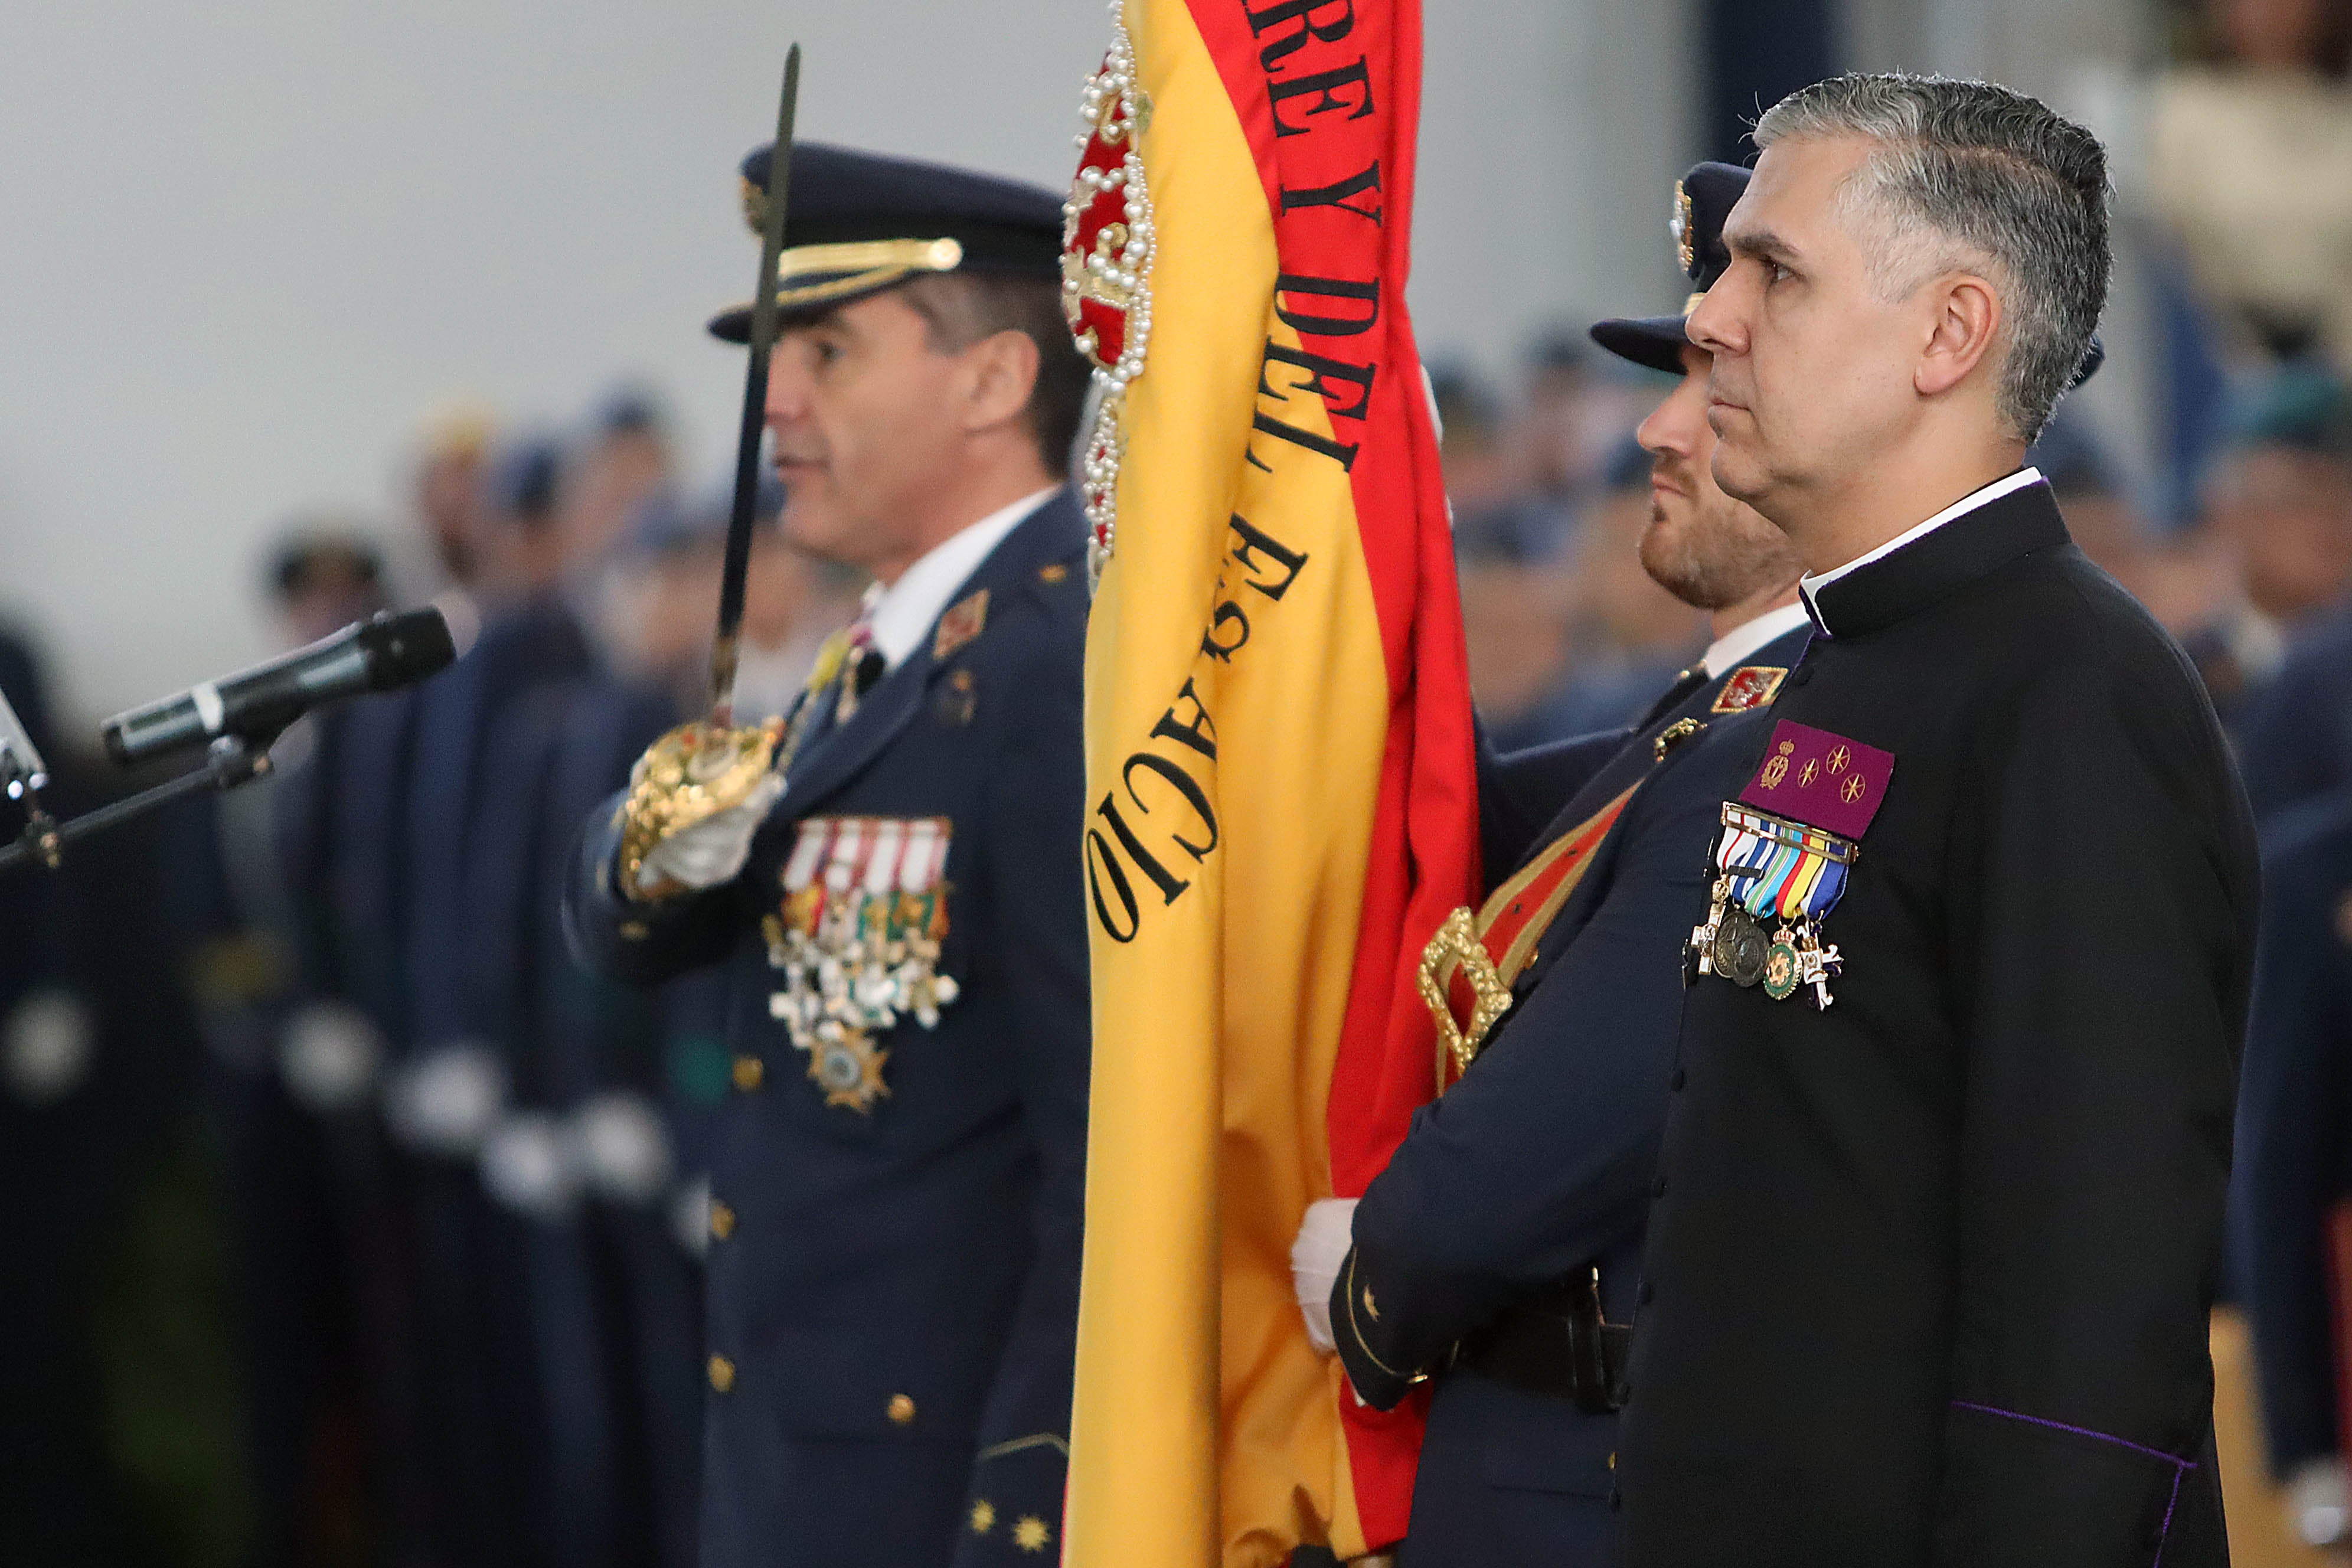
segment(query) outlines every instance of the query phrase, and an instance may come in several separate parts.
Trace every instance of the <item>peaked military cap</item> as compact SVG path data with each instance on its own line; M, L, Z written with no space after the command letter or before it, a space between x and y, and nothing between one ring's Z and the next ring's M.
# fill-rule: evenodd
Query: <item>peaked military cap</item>
M1590 328L1591 337L1606 350L1632 362L1672 374L1682 374L1681 351L1687 345L1684 318L1728 267L1731 258L1721 237L1726 220L1748 185L1751 171L1739 166L1710 162L1697 164L1676 182L1670 226L1682 267L1693 287L1681 315L1602 321Z
M1059 281L1064 196L1022 182L943 165L803 141L793 146L788 212L777 280L779 306L790 318L878 292L919 273L958 271ZM754 235L765 232L772 146L760 146L740 164L742 208ZM723 311L709 323L712 334L729 342L747 342L752 306L746 302Z
M1628 361L1672 374L1682 374L1681 351L1688 342L1685 325L1688 314L1729 266L1731 257L1722 237L1727 218L1747 188L1752 171L1740 166L1708 161L1694 166L1675 184L1670 231L1676 244L1679 262L1693 286L1680 315L1601 321L1590 329L1591 338L1602 347ZM2104 345L2094 334L2068 390L2087 381L2105 361Z

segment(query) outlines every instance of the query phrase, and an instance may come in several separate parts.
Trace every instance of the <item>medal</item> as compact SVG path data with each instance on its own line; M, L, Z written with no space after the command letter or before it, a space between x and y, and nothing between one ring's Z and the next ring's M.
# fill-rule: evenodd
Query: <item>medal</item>
M1712 942L1711 955L1715 971L1744 988L1754 987L1765 975L1767 965L1767 944L1761 926L1742 908L1736 905L1727 909L1718 923Z
M825 1094L825 1103L868 1113L875 1100L889 1096L890 1090L881 1073L889 1057L888 1050L875 1047L866 1034L845 1029L834 1037L820 1040L811 1051L807 1075Z
M1717 874L1706 922L1694 930L1685 968L1686 983L1706 973L1719 974L1743 987L1759 987L1773 1001L1784 1001L1809 986L1816 1009L1827 1009L1832 1000L1828 982L1842 971L1839 951L1821 939L1820 921L1837 903L1858 850L1853 841L1728 801L1722 807L1722 831L1714 852Z
M874 1044L875 1037L905 1022L933 1029L960 990L953 977L938 972L948 926L946 867L952 826L945 818L816 817L804 819L779 875L782 899L761 921L772 966L782 972L782 987L770 996L770 1013L808 1058L807 1077L824 1091L826 1104L866 1114L891 1091L882 1074L891 1052Z
M1800 983L1801 964L1794 934L1785 927L1776 932L1765 955L1761 983L1767 995L1776 1001L1785 1000L1795 992Z

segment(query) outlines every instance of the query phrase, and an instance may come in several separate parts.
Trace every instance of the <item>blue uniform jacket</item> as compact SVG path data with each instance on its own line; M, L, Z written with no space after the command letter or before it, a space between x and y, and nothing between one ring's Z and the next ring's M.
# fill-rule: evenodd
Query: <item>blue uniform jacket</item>
M702 1542L706 1565L1034 1563L1058 1552L1081 1238L1088 1035L1087 953L1077 852L1082 816L1081 665L1087 603L1081 511L1066 491L1017 526L950 602L989 595L980 633L955 646L935 637L874 686L847 721L817 733L796 759L743 874L726 888L647 906L613 890L619 802L592 817L568 900L574 943L600 971L646 984L724 959L735 975L730 1031L735 1090L719 1114L710 1167L715 1224L707 1276L709 1369ZM865 1110L830 1104L769 1005L782 983L760 927L782 899L779 873L803 818L835 816L952 821L941 970L961 987L931 1030L908 1022L878 1037L889 1093Z
M1609 1499L1616 1417L1580 1412L1570 1401L1507 1385L1465 1367L1442 1369L1453 1346L1546 1289L1597 1264L1607 1319L1631 1321L1643 1231L1683 1000L1679 951L1706 910L1709 853L1721 806L1753 758L1738 739L1763 712L1714 712L1733 670L1701 682L1687 680L1636 730L1517 754L1481 770L1491 856L1517 838L1497 808L1532 798L1529 781L1582 780L1552 822L1517 845L1517 860L1576 826L1628 789L1639 786L1516 985L1514 1005L1471 1069L1445 1096L1417 1112L1408 1136L1361 1200L1353 1224L1357 1247L1333 1300L1335 1332L1352 1382L1376 1405L1394 1404L1415 1372L1439 1371L1402 1561L1410 1564L1613 1563L1616 1549ZM1808 635L1800 629L1759 648L1739 669L1793 666ZM1706 727L1657 757L1657 737L1685 720ZM1352 1293L1372 1292L1378 1315L1349 1310Z
M2339 1451L2338 1376L2326 1242L2332 1209L2352 1196L2352 795L2340 792L2285 814L2266 833L2254 990L2241 1079L2232 1225L2253 1336L2269 1463L2283 1479L2304 1462Z
M2352 782L2352 608L2339 608L2301 627L2293 637L2285 663L2240 707L2230 728L2249 803L2260 823L2288 807L2339 789Z

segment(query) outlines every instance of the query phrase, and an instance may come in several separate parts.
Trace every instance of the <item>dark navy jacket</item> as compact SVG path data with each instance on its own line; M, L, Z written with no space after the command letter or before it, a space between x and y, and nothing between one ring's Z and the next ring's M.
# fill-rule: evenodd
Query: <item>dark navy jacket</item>
M2352 897L2352 795L2341 791L2286 813L2266 831L2254 994L2242 1075L2231 1207L2245 1300L2252 1322L2269 1464L2282 1479L2304 1462L2339 1452L2338 1367L2326 1240L2333 1208L2352 1197L2352 928L2346 914Z
M1599 1265L1607 1318L1629 1321L1649 1189L1682 1004L1679 950L1706 910L1708 850L1723 801L1749 754L1735 739L1760 712L1714 713L1730 669L1686 682L1639 728L1520 754L1481 770L1490 863L1506 868L1591 816L1626 790L1640 785L1548 931L1489 1045L1457 1086L1416 1114L1412 1131L1356 1210L1353 1288L1373 1291L1379 1316L1349 1312L1347 1268L1333 1305L1336 1335L1352 1382L1376 1405L1402 1398L1405 1374L1441 1366L1454 1344L1582 1268ZM1605 1563L1614 1560L1609 1491L1617 1420L1459 1368L1440 1373L1402 1559L1407 1564ZM1543 829L1522 832L1536 784L1580 784ZM1807 637L1799 629L1757 649L1739 668L1793 666ZM1657 759L1656 737L1686 719L1706 726Z
M2266 823L2274 813L2352 784L2352 609L2339 608L2301 627L2293 637L2285 663L2242 706L2231 727L2248 800L2258 820Z
M708 1408L703 1551L706 1564L1034 1563L1058 1552L1079 1266L1088 1043L1087 955L1077 854L1082 816L1081 666L1087 604L1081 512L1065 491L1015 528L950 602L988 591L983 629L942 658L929 640L867 692L848 721L818 733L796 759L743 874L727 888L651 905L626 901L612 889L618 801L592 817L568 900L575 944L603 972L649 984L723 959L736 976L730 1032L736 1090L719 1117L710 1184L729 1220L708 1254L708 1340L713 1387ZM961 987L931 1030L908 1023L880 1036L889 1093L866 1111L829 1104L769 1003L782 984L760 929L782 900L779 871L804 816L949 817L948 921L940 968Z

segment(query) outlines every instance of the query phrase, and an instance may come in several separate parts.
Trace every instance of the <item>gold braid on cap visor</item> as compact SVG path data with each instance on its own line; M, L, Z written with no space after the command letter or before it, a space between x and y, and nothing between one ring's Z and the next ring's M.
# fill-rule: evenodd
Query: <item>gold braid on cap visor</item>
M865 291L892 283L916 272L948 272L957 269L963 258L963 247L954 237L895 239L801 246L782 250L778 260L777 301L780 308L790 310ZM748 302L735 308L747 310L753 307Z

